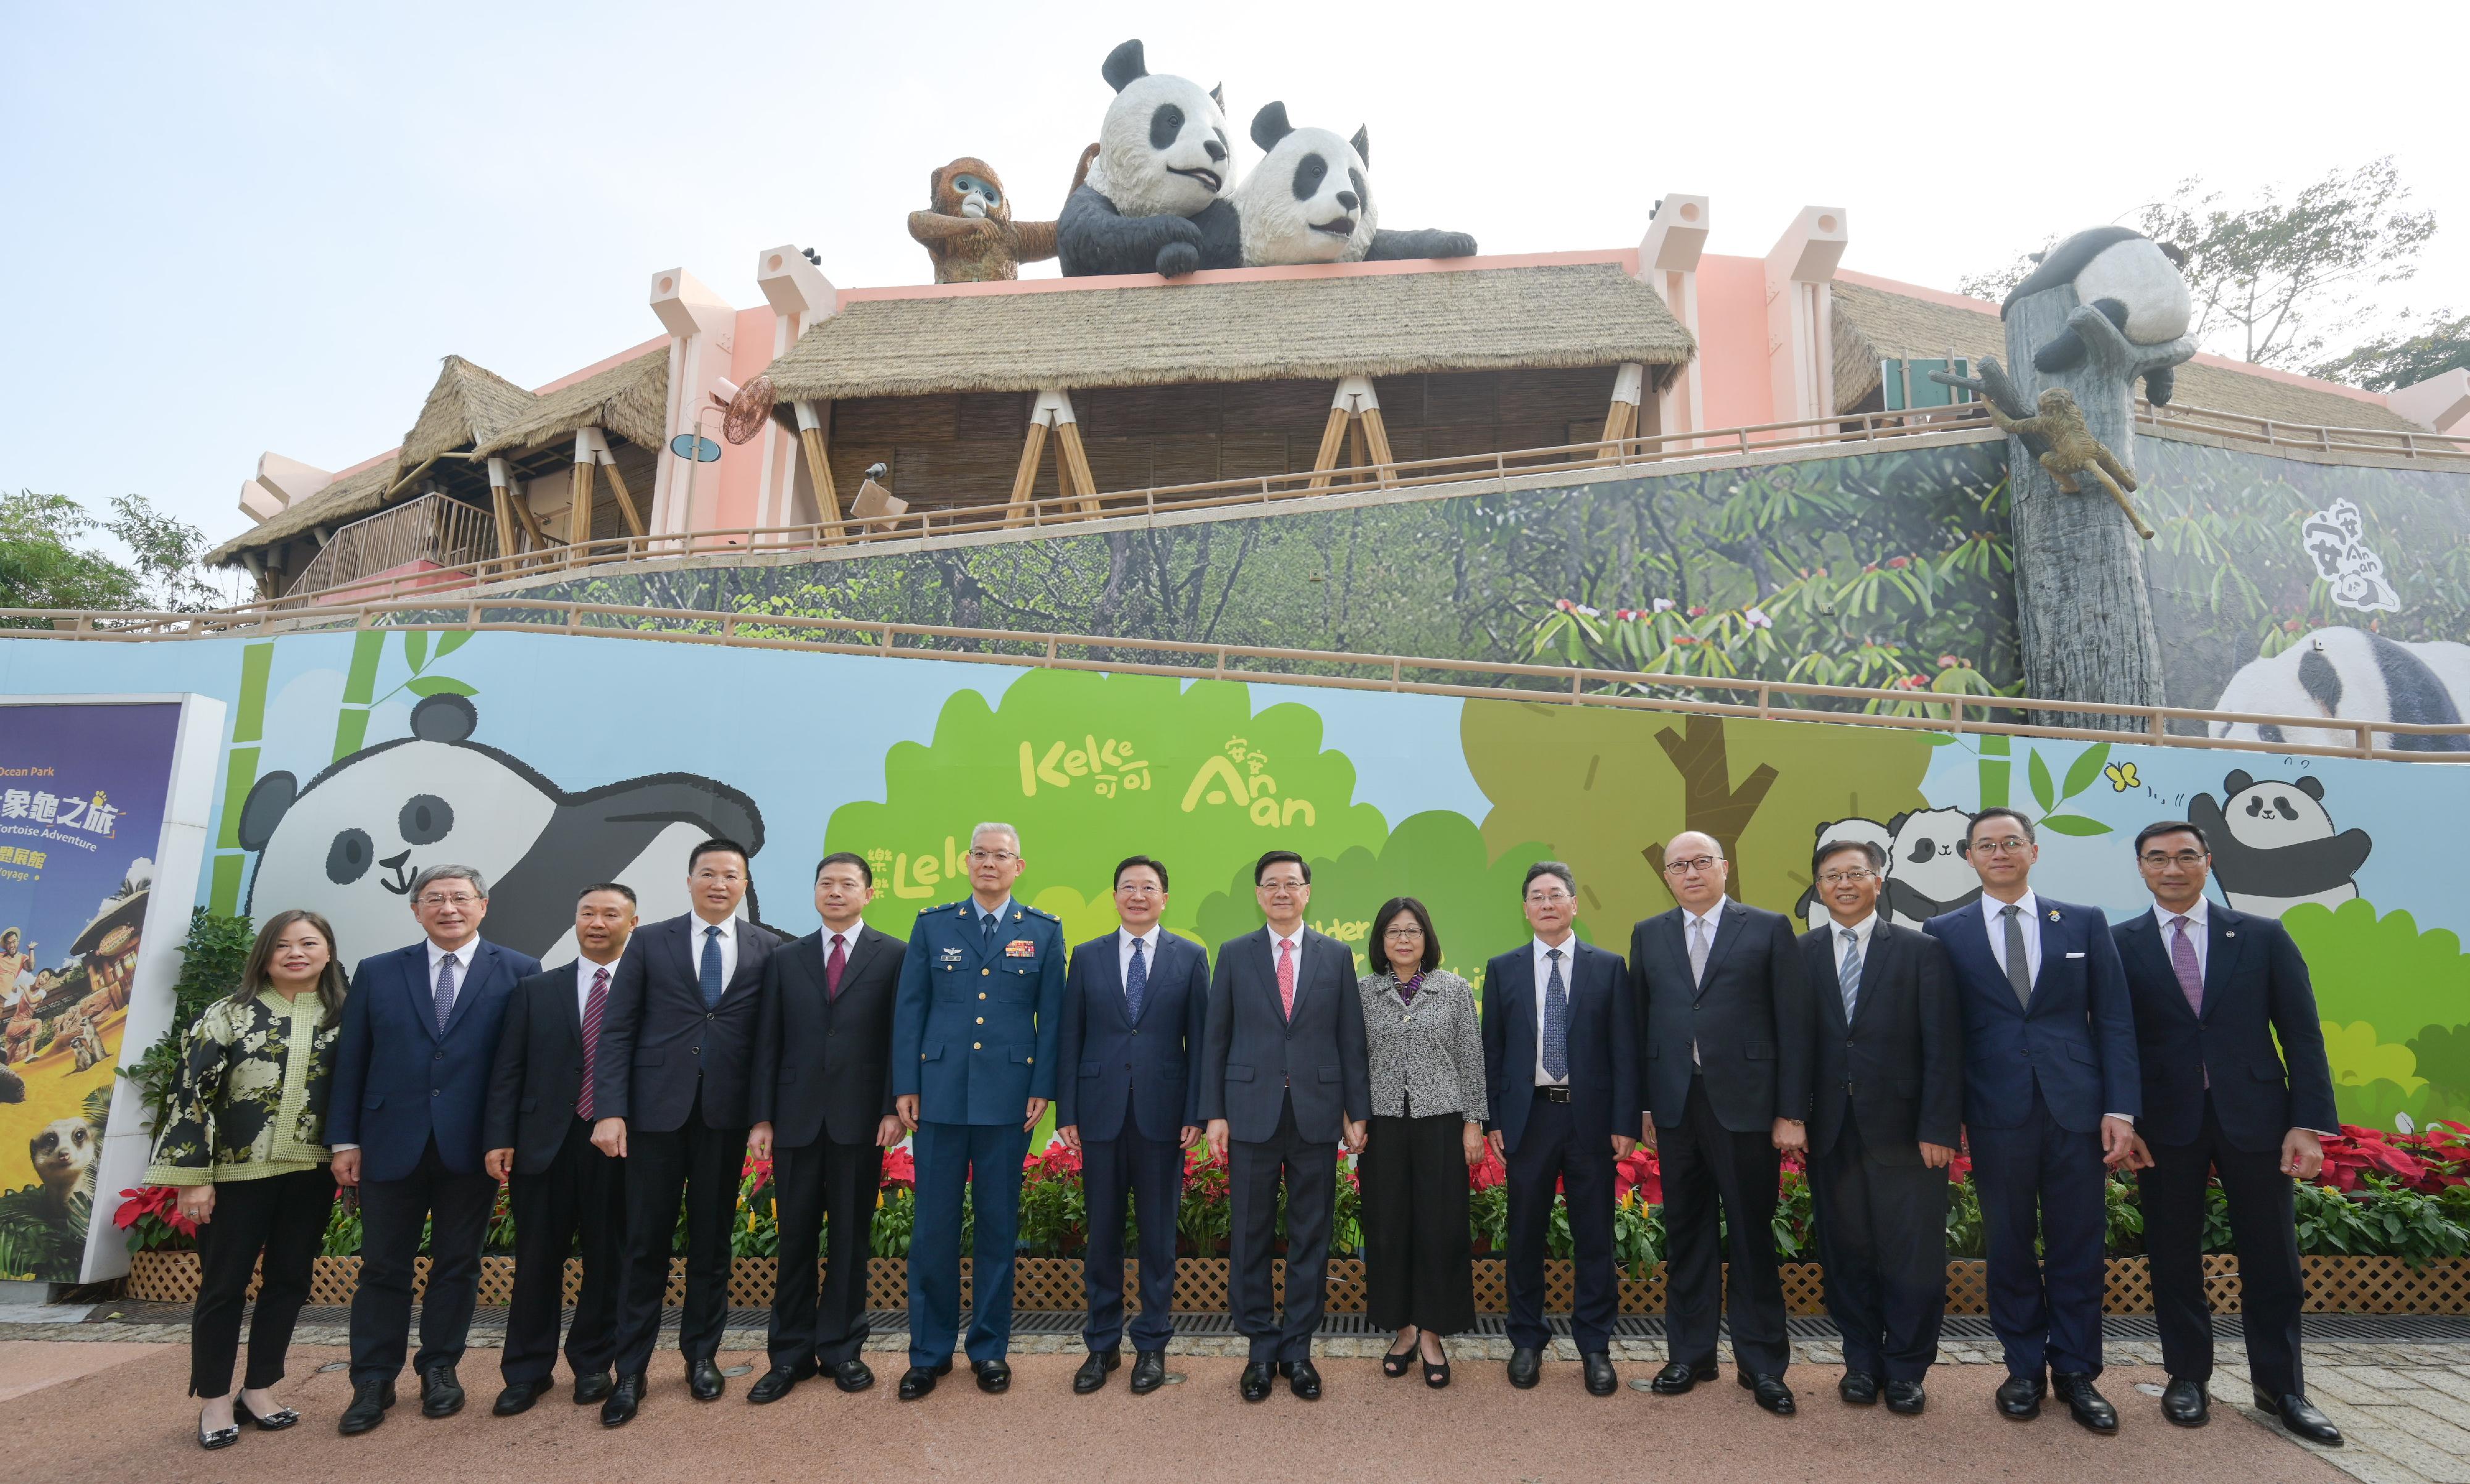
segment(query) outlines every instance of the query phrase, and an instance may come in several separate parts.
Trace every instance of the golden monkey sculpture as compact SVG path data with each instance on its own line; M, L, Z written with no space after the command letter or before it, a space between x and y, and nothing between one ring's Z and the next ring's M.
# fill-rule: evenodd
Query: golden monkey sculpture
M2039 395L2037 416L2013 419L1992 399L1985 397L1981 404L2001 430L2022 438L2039 437L2049 447L2038 459L2063 494L2082 494L2080 479L2086 476L2103 485L2142 539L2153 540L2155 534L2126 497L2139 486L2131 472L2090 432L2079 404L2065 387L2049 387Z
M1057 256L1056 221L1015 222L999 176L983 160L964 156L931 173L931 209L912 213L907 220L911 236L930 252L938 284L1015 280L1018 265Z

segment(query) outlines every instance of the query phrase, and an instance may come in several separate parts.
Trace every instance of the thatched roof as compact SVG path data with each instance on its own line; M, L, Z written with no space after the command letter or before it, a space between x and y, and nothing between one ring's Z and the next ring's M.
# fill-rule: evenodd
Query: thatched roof
M307 532L318 525L339 525L379 510L384 493L397 477L396 459L384 458L367 468L338 477L314 495L294 502L266 522L229 539L200 558L202 565L215 566L237 562L245 551L259 550Z
M1838 279L1832 287L1835 390L1838 411L1854 406L1878 386L1880 359L1936 358L1948 354L1975 359L1987 355L2006 359L2004 326L1994 306L1985 303L1977 311ZM2414 431L2425 430L2379 403L2225 366L2190 362L2177 367L2175 405L2309 426Z
M532 392L457 356L445 356L441 373L411 429L405 435L399 452L398 467L407 470L446 452L461 450L485 441L530 411L537 399Z
M1455 371L1686 363L1696 346L1656 292L1612 263L1360 274L854 301L812 328L768 369L779 402L1192 383L1227 383Z
M510 449L536 449L571 435L584 427L596 427L655 451L665 441L668 349L665 341L657 348L560 389L539 395L523 414L476 446L478 455L500 454Z

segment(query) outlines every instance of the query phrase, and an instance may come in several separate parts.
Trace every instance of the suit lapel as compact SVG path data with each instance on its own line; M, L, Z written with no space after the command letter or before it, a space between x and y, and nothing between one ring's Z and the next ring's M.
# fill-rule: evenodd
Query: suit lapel
M1875 921L1863 960L1860 983L1856 987L1854 1010L1848 1032L1866 1022L1876 996L1872 993L1873 982L1881 989L1890 983L1897 964L1897 956L1904 950L1903 935L1880 915ZM1840 985L1837 1010L1841 1013Z
M1728 900L1719 913L1717 932L1710 948L1704 974L1696 986L1693 1000L1702 999L1708 985L1713 982L1719 969L1746 929L1746 910L1740 903ZM1684 962L1686 966L1687 922L1684 922Z
M2025 1013L2025 1007L2018 1004L1991 939L1991 925L1979 899L1971 906L1962 909L1963 918L1956 936L1947 939L1949 950L1975 956L1995 985L1994 990L1984 996L1998 1006L2020 1016Z
M2237 935L2238 924L2225 910L2208 907L2207 950L2202 986L2202 1009L2199 1019L2208 1020L2224 988L2233 980L2244 942Z
M562 1021L572 1028L579 1045L582 1032L582 1016L581 992L587 982L583 965L585 962L579 956L570 967L569 982L563 999L563 1010Z
M2143 972L2156 984L2170 986L2171 992L2166 998L2175 1003L2177 1009L2171 1012L2195 1017L2195 1009L2186 1006L2183 992L2179 989L2175 969L2170 961L2166 945L2167 934L2156 912L2139 916L2127 923L2129 939L2121 957L2132 956L2143 967Z
M1850 1029L1844 1012L1836 940L1837 926L1829 916L1825 949L1819 956L1822 962L1816 976L1815 987L1822 991L1823 1011L1835 1031L1848 1033ZM1872 952L1877 951L1879 929L1874 928Z
M881 948L885 936L861 922L846 951L841 990L845 994L853 985L864 965L872 962ZM819 930L814 950L814 974L817 983L825 986L827 1005L837 1004L830 992L827 976L827 952L826 945L829 935Z
M1117 931L1108 935L1096 965L1097 985L1102 998L1111 1004L1116 1013L1128 1026L1135 1023L1131 1015L1122 970L1121 956L1124 950L1120 926ZM1152 979L1155 978L1155 964L1153 961L1150 965Z
M476 940L469 969L457 986L454 1002L450 1008L443 1034L451 1034L465 1017L470 1005L500 966L495 947L484 939Z
M697 986L699 998L700 973L700 946L695 929L701 920L690 913L682 918L673 920L670 926L671 947L683 970L687 984Z
M1530 1081L1538 1052L1540 1030L1535 1023L1535 985L1533 979L1533 946L1531 938L1519 951L1500 988L1504 995L1503 1011L1509 1018L1506 1026L1509 1068L1526 1070L1526 1081ZM1514 1085L1517 1079L1513 1073L1510 1079Z
M435 1013L434 984L429 973L428 943L424 941L404 951L404 983L416 1021L432 1042L442 1039Z

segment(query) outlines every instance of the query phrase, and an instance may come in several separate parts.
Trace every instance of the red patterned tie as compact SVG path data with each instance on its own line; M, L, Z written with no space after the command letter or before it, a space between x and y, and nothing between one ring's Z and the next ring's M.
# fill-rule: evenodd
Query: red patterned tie
M831 939L831 949L827 964L827 1002L836 999L840 990L846 964L845 940L843 935L835 934Z
M588 1122L594 1121L594 1079L597 1043L600 1037L605 1011L610 974L607 966L597 966L583 1012L582 1028L583 1047L583 1069L582 1083L576 1105L578 1116Z
M1284 1017L1291 1021L1294 1004L1296 981L1292 939L1279 939L1276 972Z

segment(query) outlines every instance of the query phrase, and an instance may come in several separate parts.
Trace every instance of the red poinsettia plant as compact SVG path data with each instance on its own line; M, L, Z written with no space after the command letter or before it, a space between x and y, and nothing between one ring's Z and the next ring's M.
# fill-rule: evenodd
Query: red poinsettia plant
M2315 1183L2347 1194L2358 1190L2364 1177L2374 1175L2422 1194L2434 1194L2449 1187L2470 1183L2470 1125L2439 1121L2412 1133L2388 1135L2378 1129L2343 1124L2339 1134L2321 1139L2325 1162Z
M167 1186L149 1186L137 1189L124 1189L120 1194L125 1198L112 1217L116 1227L125 1230L135 1229L139 1250L147 1250L166 1244L173 1236L195 1239L198 1224L180 1214L177 1206L179 1188Z

